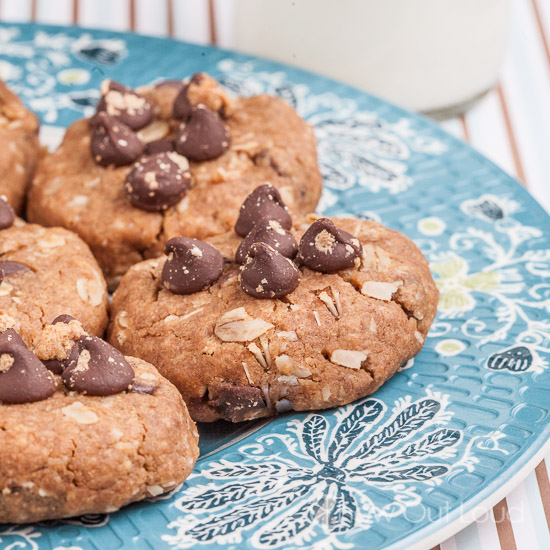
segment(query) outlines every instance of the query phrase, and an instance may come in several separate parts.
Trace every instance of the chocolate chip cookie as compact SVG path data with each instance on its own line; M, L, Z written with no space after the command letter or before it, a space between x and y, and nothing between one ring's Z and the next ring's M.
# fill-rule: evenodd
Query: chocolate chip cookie
M92 513L112 513L126 504L161 494L174 488L189 475L198 456L198 433L176 388L161 376L153 366L139 359L124 356L106 342L85 332L82 325L71 316L63 315L45 329L35 343L35 354L30 351L18 333L13 328L0 332L0 523L24 523Z
M273 415L284 411L323 409L345 404L375 391L421 349L436 312L438 292L423 254L408 238L375 222L350 219L299 219L290 231L284 229L281 211L271 206L257 210L242 233L249 232L243 241L235 231L211 238L206 243L176 242L167 247L167 257L147 260L132 267L121 281L112 301L109 341L125 353L155 361L160 372L179 388L193 417L197 421L212 421L223 418L234 422ZM240 214L236 228L241 228L249 213L247 206ZM241 250L240 267L236 260L236 251ZM274 194L265 189L257 194ZM241 247L248 238L245 252Z
M322 190L313 131L282 99L265 95L246 98L231 98L211 77L198 73L188 82L170 81L135 91L112 81L103 82L97 113L90 119L78 121L69 127L60 148L41 163L29 193L28 214L30 220L48 226L61 226L74 230L90 245L105 275L110 288L114 288L130 266L146 258L158 257L169 239L178 236L202 239L229 231L235 222L239 207L247 195L260 184L270 183L276 187L293 214L305 214L314 210Z
M63 313L69 313L81 321L88 332L94 335L102 335L108 321L107 310L108 298L105 281L97 263L86 244L75 234L63 228L46 228L33 224L28 224L14 217L13 211L6 202L0 199L0 330L15 328L26 343L32 348L34 338L57 316Z
M17 213L21 212L26 191L34 173L39 154L38 130L39 126L36 116L24 107L18 97L7 88L4 83L0 80L0 195L4 195Z

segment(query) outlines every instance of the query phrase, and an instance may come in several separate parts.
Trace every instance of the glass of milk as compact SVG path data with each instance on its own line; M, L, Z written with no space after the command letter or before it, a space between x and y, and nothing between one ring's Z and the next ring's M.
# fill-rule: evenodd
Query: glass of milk
M495 85L506 42L510 0L234 0L232 4L231 31L226 33L223 45L304 68L344 81L402 106L441 118L459 113Z

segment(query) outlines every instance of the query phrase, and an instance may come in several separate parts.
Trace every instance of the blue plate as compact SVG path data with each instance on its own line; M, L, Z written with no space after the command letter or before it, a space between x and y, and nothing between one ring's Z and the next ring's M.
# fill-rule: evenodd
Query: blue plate
M166 496L128 507L117 513L27 526L1 526L0 547L24 549L214 549L225 548L270 549L426 548L452 534L504 496L544 452L550 430L550 225L548 216L519 184L486 159L427 120L342 84L280 64L211 48L134 35L30 25L0 25L0 74L47 125L64 126L93 110L100 81L108 76L134 86L165 78L181 78L200 70L209 72L235 93L246 95L266 92L284 97L315 127L325 188L320 207L322 212L377 220L412 237L428 258L441 293L439 312L422 353L373 396L333 411L285 415L269 422L242 426L214 425L202 427L201 458L186 484Z

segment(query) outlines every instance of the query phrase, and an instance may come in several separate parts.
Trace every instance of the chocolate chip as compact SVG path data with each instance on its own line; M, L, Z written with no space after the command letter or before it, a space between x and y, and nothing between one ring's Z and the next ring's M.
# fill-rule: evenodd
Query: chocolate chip
M0 402L17 404L34 402L48 398L55 392L56 386L55 382L40 360L29 350L19 335L12 328L0 333Z
M0 283L7 276L16 273L24 271L31 271L29 267L21 263L14 261L0 261Z
M71 362L78 359L78 349L76 345L74 345L67 358L63 360L57 359L42 360L42 362L47 369L55 374L61 374ZM63 323L67 324L76 320L73 316L66 314L62 314L53 319L51 324L54 325L58 323Z
M212 284L219 278L223 270L223 258L221 253L214 247L204 242L195 239L183 237L176 237L171 239L166 243L165 252L168 256L162 272L162 280L165 288L176 294L189 294L200 291Z
M325 273L333 273L345 269L353 267L362 254L362 247L358 239L349 233L336 227L329 218L320 218L313 223L303 235L300 241L297 261L313 270Z
M71 322L71 321L75 321L78 320L74 317L68 314L62 314L60 315L59 315L55 318L54 319L51 324L54 325L58 323L62 323L67 324Z
M189 87L192 85L199 85L204 77L202 73L197 73L192 76L189 82L182 86L174 102L173 109L173 117L180 120L187 120L191 114L192 108L193 106L189 100L188 95Z
M188 190L191 182L191 177L187 159L173 152L168 152L147 156L138 161L126 177L125 186L126 195L131 203L142 210L153 211L161 211L179 202Z
M167 139L160 139L150 142L145 145L144 154L149 155L165 152L171 152L175 151L175 144L173 140Z
M208 404L215 409L222 415L224 419L233 422L239 422L257 417L257 413L266 409L265 403L263 399L263 393L259 388L248 386L243 386L227 384L223 384L220 389L216 398L209 401Z
M300 272L293 262L265 243L253 243L249 250L246 262L240 274L240 281L243 291L256 298L277 298L288 294L295 290L299 284L300 278Z
M289 230L292 226L292 220L287 208L278 190L270 184L267 183L256 188L245 200L241 206L238 219L235 225L235 232L243 238L252 230L255 225L261 218L266 217L279 222L283 228Z
M245 262L248 252L253 243L262 242L267 244L284 256L291 259L297 254L297 244L293 234L284 229L278 221L266 217L259 220L254 227L243 240L239 246L236 253L236 259L237 263L242 264Z
M199 105L191 108L191 113L187 121L180 124L176 140L176 151L193 161L201 162L219 157L222 154L229 148L230 138L228 127L224 123L220 116L200 103Z
M127 126L104 112L100 112L97 116L97 122L93 129L90 146L92 156L95 162L102 166L107 166L112 164L116 166L126 165L131 163L141 155L143 151L143 144L132 130Z
M77 341L75 346L78 352L76 359L72 360L63 373L62 379L67 388L90 395L103 396L115 394L129 389L134 379L134 372L131 366L120 352L106 342L95 336L83 336Z
M112 80L107 80L102 83L101 88L102 96L97 107L96 114L92 120L91 125L97 123L99 113L104 112L121 122L133 130L137 130L145 126L150 123L153 117L153 110L151 105L147 99L130 88Z
M15 219L15 214L13 209L7 200L5 196L0 196L0 230L8 228L14 223Z

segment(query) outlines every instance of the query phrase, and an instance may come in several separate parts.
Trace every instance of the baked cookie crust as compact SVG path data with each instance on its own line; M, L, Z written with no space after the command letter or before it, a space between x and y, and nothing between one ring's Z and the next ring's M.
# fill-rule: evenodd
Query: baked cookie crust
M335 224L358 239L362 246L361 265L328 275L302 267L300 284L294 291L280 299L256 299L244 293L238 282L239 266L233 263L235 251L241 239L232 232L207 241L219 249L226 260L225 272L210 288L193 294L176 295L162 287L161 276L165 258L145 261L135 266L125 275L112 301L109 341L124 352L155 363L160 372L175 384L181 392L194 420L210 422L221 418L237 421L268 416L287 410L315 410L343 405L375 391L421 349L436 312L438 291L431 276L428 263L418 248L405 236L374 222L350 219L333 219ZM293 231L298 241L314 218L295 223Z
M317 162L316 143L312 128L298 116L294 110L281 99L265 95L233 99L231 115L225 121L231 136L230 148L218 158L202 162L189 162L193 180L189 190L180 202L162 212L150 212L134 207L125 195L124 181L132 166L104 167L95 163L90 152L90 120L80 120L70 126L60 147L41 162L31 188L28 201L28 219L46 226L61 226L75 231L89 244L105 275L110 289L114 289L130 266L144 259L159 256L166 241L172 237L180 235L202 239L229 231L235 222L240 204L253 189L268 181L278 188L290 210L295 214L305 214L314 210L320 196L322 184ZM178 93L178 87L168 85L140 90L153 106L155 114L154 122L137 132L144 140L163 137L169 126L171 133L177 122L172 117L172 106ZM207 92L206 101L218 91Z
M26 191L34 173L38 159L40 148L38 138L39 123L37 117L27 109L23 105L17 96L7 88L4 83L0 80L0 195L4 195L16 212L21 214Z
M130 392L103 397L90 396L69 391L57 377L57 389L50 398L36 402L16 405L0 404L0 523L24 523L94 513L110 513L127 504L166 492L174 488L189 475L198 456L198 433L176 388L162 377L152 365L135 358L126 357L135 372L137 382L157 385L153 394Z
M0 330L11 328L16 329L27 345L32 349L34 337L59 314L69 314L79 320L90 334L102 336L108 322L108 296L105 281L100 269L89 248L76 234L61 228L46 228L17 219L11 227L0 231L0 269L4 262L18 262L24 269L4 276L0 284Z

